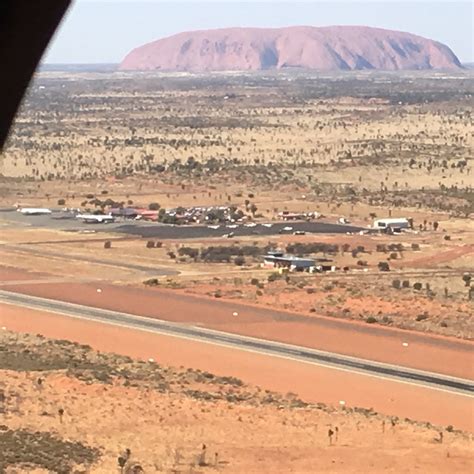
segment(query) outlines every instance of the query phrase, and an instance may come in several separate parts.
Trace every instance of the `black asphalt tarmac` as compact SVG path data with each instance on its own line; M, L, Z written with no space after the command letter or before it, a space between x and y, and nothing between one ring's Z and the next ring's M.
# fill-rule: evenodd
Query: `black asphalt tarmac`
M184 239L222 237L231 234L237 237L248 236L268 236L282 234L291 234L298 231L310 234L335 234L356 233L366 229L355 226L317 221L273 222L251 226L243 224L223 224L218 226L194 225L174 225L131 220L118 220L113 223L86 223L76 220L73 215L56 211L51 215L26 216L11 209L0 209L0 223L7 226L18 227L26 227L49 228L74 232L115 232L130 236L135 236L145 238L170 239Z
M360 232L362 228L353 226L320 222L287 222L285 223L257 224L251 227L240 224L236 227L233 225L221 225L217 228L199 225L188 226L176 225L164 225L160 224L143 226L131 225L126 224L115 228L114 232L121 232L146 238L179 239L221 237L231 234L237 237L254 235L267 236L281 234L291 234L297 231L308 233L324 233L328 234L333 233L342 234Z

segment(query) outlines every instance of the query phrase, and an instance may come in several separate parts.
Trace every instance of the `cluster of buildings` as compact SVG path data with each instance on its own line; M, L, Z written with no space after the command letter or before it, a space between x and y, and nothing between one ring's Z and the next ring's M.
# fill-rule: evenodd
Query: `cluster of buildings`
M177 207L179 208L152 210L148 209L127 207L125 208L112 208L109 212L111 216L132 219L140 219L152 221L160 221L166 223L182 224L201 223L226 223L241 222L245 217L242 211L237 210L234 206L212 206L208 207L202 206L194 206L192 207Z
M195 207L183 208L183 207L172 209L168 209L165 211L165 215L176 219L185 223L195 223L199 224L208 223L227 223L240 222L243 220L244 216L243 212L238 210L232 206L193 206Z

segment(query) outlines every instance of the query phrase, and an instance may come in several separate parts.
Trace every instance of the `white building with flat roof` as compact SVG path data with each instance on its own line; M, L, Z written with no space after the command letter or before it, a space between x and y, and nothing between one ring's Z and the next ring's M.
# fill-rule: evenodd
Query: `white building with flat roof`
M382 219L378 219L374 221L373 226L374 228L383 230L388 228L395 229L405 229L410 227L410 221L406 218L386 218Z

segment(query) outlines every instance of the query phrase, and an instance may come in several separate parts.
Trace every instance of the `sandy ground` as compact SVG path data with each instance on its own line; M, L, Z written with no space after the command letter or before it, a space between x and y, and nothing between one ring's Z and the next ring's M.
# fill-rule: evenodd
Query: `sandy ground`
M101 447L103 454L101 460L89 472L93 474L109 474L116 471L117 456L127 448L131 450L133 460L143 466L145 472L190 473L196 474L210 472L270 474L278 472L307 473L400 473L444 473L448 472L467 473L473 470L472 441L444 431L443 445L436 441L438 434L436 430L399 423L393 430L388 422L383 429L380 420L339 412L327 414L316 410L280 410L275 407L250 407L217 402L200 402L187 398L120 386L91 385L56 374L46 376L47 400L33 388L29 374L8 373L11 390L22 390L26 396L19 408L29 411L28 417L10 417L9 426L47 430L69 439L84 439L89 445ZM62 423L54 416L40 416L38 410L44 407L54 414L55 407L67 403ZM196 462L205 443L207 467L197 467ZM337 440L329 447L327 435L329 429L338 430Z
M166 365L191 367L210 371L219 375L231 375L267 389L286 393L291 391L307 401L328 403L337 406L342 399L349 406L371 408L382 413L445 425L453 425L461 429L473 431L474 426L472 398L436 390L364 376L284 359L271 357L208 344L115 327L104 324L83 321L62 316L8 305L0 305L0 325L14 331L37 333L54 338L70 340L91 345L95 349L146 359L153 358L158 362Z

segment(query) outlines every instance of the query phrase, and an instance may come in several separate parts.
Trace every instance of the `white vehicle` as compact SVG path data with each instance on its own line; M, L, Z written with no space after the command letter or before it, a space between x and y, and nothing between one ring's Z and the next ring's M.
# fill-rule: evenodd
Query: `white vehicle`
M264 226L268 228L270 228L274 225L273 224L269 223L263 223L262 226Z
M77 214L76 218L81 220L85 223L111 223L115 221L115 217L111 215L91 214Z
M293 229L293 227L289 226L287 226L282 229L285 231L292 231Z
M344 217L342 217L338 219L338 223L341 224L349 224L350 222L349 220Z
M251 223L253 222L245 224L243 225L246 227L255 227L258 225L255 223Z
M47 215L52 214L52 210L45 208L22 208L18 210L18 211L25 215Z
M220 228L220 225L208 225L207 227L211 229L212 229L216 230Z

